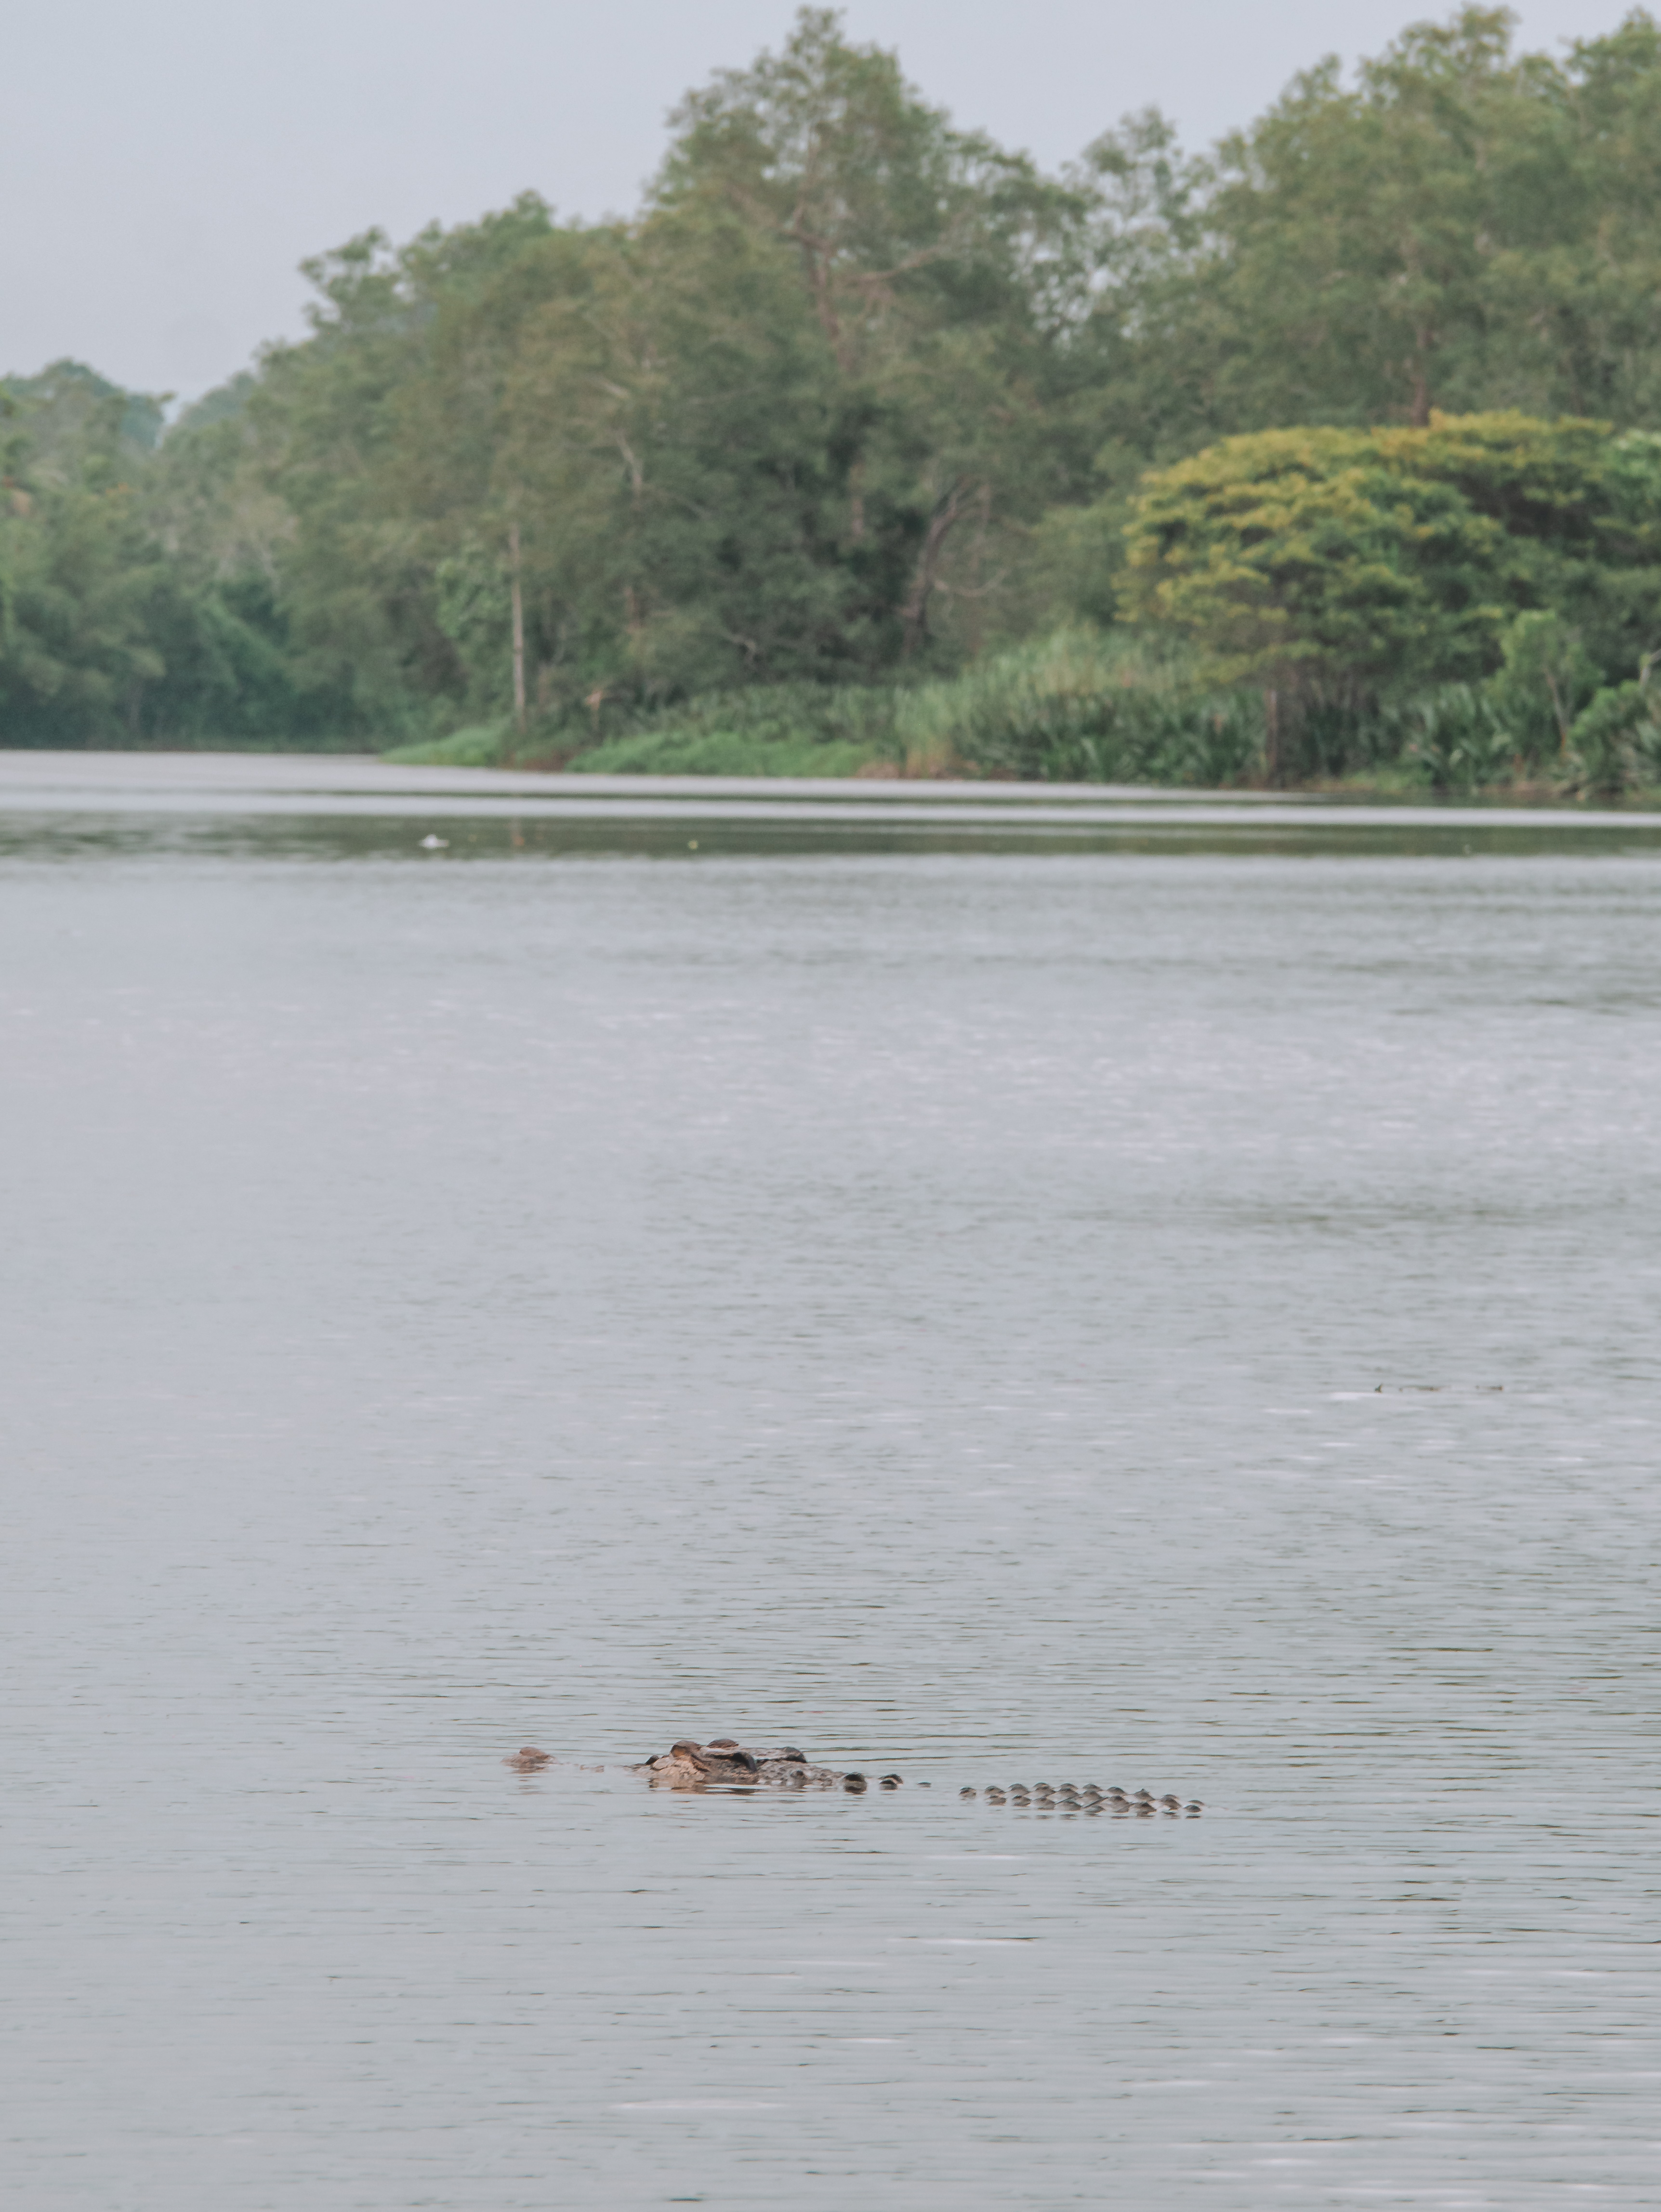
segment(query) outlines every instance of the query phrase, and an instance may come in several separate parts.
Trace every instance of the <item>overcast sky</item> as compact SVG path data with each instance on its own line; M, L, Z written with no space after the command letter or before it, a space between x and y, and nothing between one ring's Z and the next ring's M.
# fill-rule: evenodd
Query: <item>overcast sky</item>
M660 155L665 112L688 86L782 40L795 12L789 0L11 0L0 35L0 371L28 372L69 355L129 386L194 397L246 364L261 341L303 331L299 260L374 224L402 240L430 220L464 222L532 187L568 214L626 212ZM1248 119L1322 52L1367 55L1430 10L1384 0L851 0L844 12L851 36L897 48L910 78L958 119L1057 165L1128 110L1158 104L1197 145ZM1524 44L1541 49L1613 27L1627 10L1620 0L1538 0L1520 9Z

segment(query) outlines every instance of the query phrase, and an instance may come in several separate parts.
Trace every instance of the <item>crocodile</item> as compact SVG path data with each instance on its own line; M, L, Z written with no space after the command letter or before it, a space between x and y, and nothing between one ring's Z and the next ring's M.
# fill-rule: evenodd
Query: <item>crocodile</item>
M964 1801L983 1797L987 1803L1071 1814L1115 1814L1123 1815L1196 1817L1204 1811L1203 1801L1195 1797L1185 1800L1171 1791L1157 1796L1145 1788L1131 1794L1115 1784L1104 1790L1094 1783L1081 1784L1067 1782L1054 1786L1045 1783L990 1785L982 1791L966 1785L958 1794Z
M766 1748L742 1747L733 1739L727 1738L700 1744L687 1739L677 1741L667 1753L642 1761L636 1771L646 1772L653 1786L694 1790L716 1786L839 1789L861 1795L869 1788L868 1778L858 1771L844 1772L812 1764L797 1747L788 1745ZM891 1773L879 1778L879 1787L890 1790L902 1786L903 1777Z
M689 1739L677 1741L667 1752L636 1763L632 1771L646 1775L652 1787L690 1790L724 1788L837 1789L861 1795L871 1787L867 1776L857 1771L843 1771L813 1764L798 1747L747 1747L731 1738L718 1738L702 1744ZM1129 1794L1122 1787L1064 1782L1055 1785L1042 1783L961 1788L959 1799L1049 1813L1196 1818L1204 1810L1203 1801L1168 1792L1158 1796L1146 1788ZM536 1771L552 1762L549 1753L526 1746L503 1763L520 1771ZM903 1777L892 1771L878 1778L879 1788L891 1791L903 1786Z
M742 1747L733 1739L722 1737L702 1745L690 1741L678 1741L668 1753L641 1763L654 1785L682 1788L775 1786L835 1788L861 1794L870 1786L866 1776L859 1772L843 1773L812 1764L794 1745L765 1749ZM1056 1785L1042 1783L961 1788L959 1798L1062 1813L1113 1814L1145 1817L1197 1816L1204 1810L1202 1800L1167 1792L1158 1796L1146 1788L1129 1794L1120 1787L1064 1782ZM903 1778L892 1772L880 1778L880 1787L889 1790L902 1786Z

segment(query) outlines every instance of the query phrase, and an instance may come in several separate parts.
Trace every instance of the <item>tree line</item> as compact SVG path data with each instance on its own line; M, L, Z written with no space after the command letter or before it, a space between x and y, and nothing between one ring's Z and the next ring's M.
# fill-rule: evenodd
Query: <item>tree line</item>
M1188 727L1210 774L1225 720L1240 773L1335 773L1462 727L1468 756L1542 760L1594 704L1628 743L1661 634L1656 430L1661 422L1661 27L1644 10L1557 58L1518 52L1507 10L1473 8L1410 30L1351 79L1322 61L1250 127L1194 155L1154 111L1121 121L1058 174L956 124L825 9L804 9L782 48L688 94L642 209L626 222L563 222L539 198L396 246L371 231L311 263L310 330L178 417L70 362L0 385L0 736L13 744L243 741L405 744L482 728L525 758L583 758L665 732L782 726L896 747L894 730L1012 714L1072 737L966 735L958 757L1009 773L1182 769L1124 732Z

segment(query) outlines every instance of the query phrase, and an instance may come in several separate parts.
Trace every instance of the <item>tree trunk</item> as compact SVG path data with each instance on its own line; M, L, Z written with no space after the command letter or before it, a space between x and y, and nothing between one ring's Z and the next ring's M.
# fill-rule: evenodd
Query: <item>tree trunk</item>
M1421 428L1428 428L1432 410L1432 394L1430 379L1430 359L1436 343L1434 330L1422 327L1415 331L1415 349L1410 363L1410 386L1409 420L1412 427Z
M866 536L866 520L864 498L865 463L862 457L854 462L849 471L849 541L856 544L863 542Z
M902 659L909 660L927 633L928 602L934 590L937 569L946 539L961 511L964 486L958 484L937 505L927 531L907 601L901 610L903 629Z
M983 571L991 507L991 485L983 482L978 496L977 525L971 558L971 585L969 592L968 656L971 661L980 659L983 637Z
M520 543L519 524L514 520L509 531L514 715L516 732L521 738L526 729L526 701Z

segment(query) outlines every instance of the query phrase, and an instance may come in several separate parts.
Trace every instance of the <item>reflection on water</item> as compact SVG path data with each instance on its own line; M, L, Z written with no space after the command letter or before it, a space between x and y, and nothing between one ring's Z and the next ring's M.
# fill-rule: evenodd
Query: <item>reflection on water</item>
M1535 851L1463 851L1433 825L1397 854L1191 833L1213 850L1003 849L996 824L875 850L834 824L693 826L669 814L520 826L471 814L246 815L113 806L104 786L0 823L8 1533L9 2158L28 2204L171 2212L656 2206L1349 2205L1493 2207L1645 2201L1654 2173L1656 1404L1661 1243L1656 1033L1661 875L1637 825L1537 831ZM895 1791L653 1792L628 1766L683 1735L777 1744L906 1783ZM1202 1820L1076 1814L1036 1794L1065 1781L1202 1797ZM556 1753L539 1774L503 1769L523 1743Z

